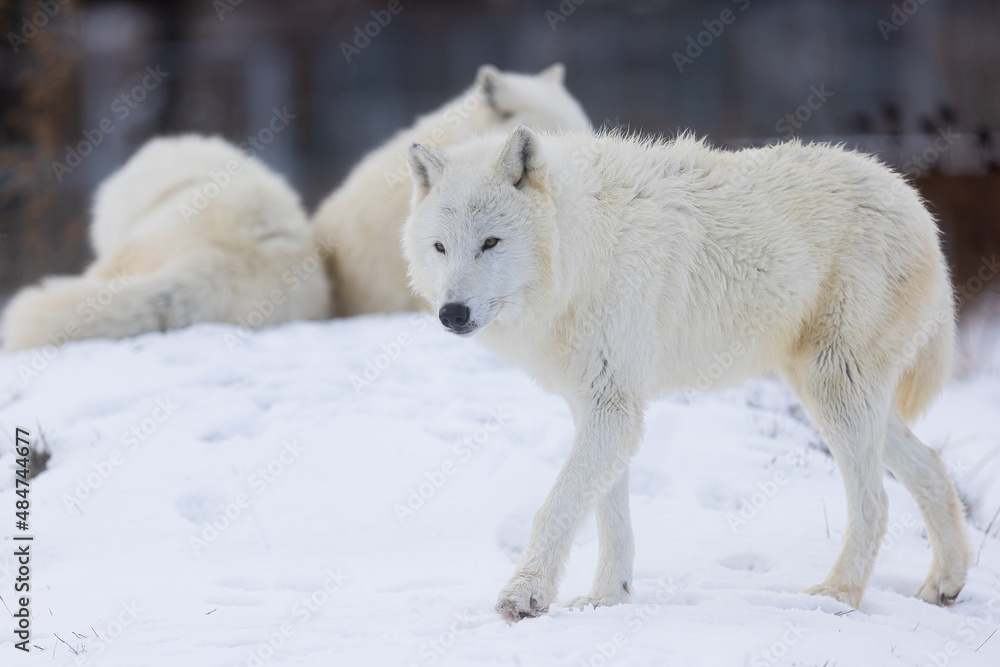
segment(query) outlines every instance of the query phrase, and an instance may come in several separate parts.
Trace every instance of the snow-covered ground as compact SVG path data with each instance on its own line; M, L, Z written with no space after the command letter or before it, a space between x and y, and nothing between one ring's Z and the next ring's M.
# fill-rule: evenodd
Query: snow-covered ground
M909 597L927 573L931 555L916 504L889 476L890 530L861 610L798 592L823 578L839 550L845 527L844 494L836 467L796 402L780 384L766 380L699 398L658 400L648 411L645 441L632 467L631 504L637 544L634 604L577 612L554 606L546 617L508 626L490 610L526 540L528 527L570 446L573 425L566 406L472 341L449 336L423 315L403 315L278 326L247 335L233 326L208 325L121 341L85 341L60 349L0 357L0 536L0 595L13 610L15 509L13 439L18 425L49 446L52 460L31 485L33 653L15 651L10 629L0 633L0 664L246 666L279 665L737 665L999 665L1000 595L1000 541L982 533L1000 506L1000 376L982 373L954 381L915 431L943 452L970 507L970 538L979 558L955 607L939 609ZM563 600L588 590L596 559L596 532L591 521L578 537L560 592Z

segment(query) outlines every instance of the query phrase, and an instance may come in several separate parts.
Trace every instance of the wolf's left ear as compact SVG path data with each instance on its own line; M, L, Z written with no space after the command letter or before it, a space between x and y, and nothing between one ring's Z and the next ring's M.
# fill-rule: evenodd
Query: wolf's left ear
M438 181L444 169L446 160L443 152L439 150L420 143L414 142L407 147L407 162L416 193L422 199Z
M565 75L565 65L562 63L556 63L538 73L538 77L544 80L559 84L563 83Z
M537 171L544 163L539 138L537 134L523 125L518 125L511 133L501 151L497 166L498 172L518 189L522 188L527 184L537 175Z

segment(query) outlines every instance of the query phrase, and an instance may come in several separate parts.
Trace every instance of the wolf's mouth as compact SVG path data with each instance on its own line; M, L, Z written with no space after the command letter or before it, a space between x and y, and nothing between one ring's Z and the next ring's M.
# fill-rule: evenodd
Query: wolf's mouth
M458 328L450 328L446 327L446 330L458 336L471 336L479 328L477 323L473 321L466 325Z

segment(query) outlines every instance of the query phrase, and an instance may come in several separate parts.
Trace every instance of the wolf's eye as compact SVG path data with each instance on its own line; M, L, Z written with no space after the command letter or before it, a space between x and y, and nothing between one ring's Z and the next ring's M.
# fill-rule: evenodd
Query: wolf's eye
M445 254L445 250L444 245L439 242L434 243L434 247L439 253L444 254Z
M486 239L482 247L482 251L488 250L495 247L500 241L500 239L493 237L491 237Z

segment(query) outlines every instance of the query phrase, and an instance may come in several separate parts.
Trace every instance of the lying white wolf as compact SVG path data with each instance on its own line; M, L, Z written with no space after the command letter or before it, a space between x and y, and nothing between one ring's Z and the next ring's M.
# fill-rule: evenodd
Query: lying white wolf
M595 503L600 544L598 568L591 593L568 604L610 605L628 600L632 579L633 544L628 507L628 463L641 440L644 408L651 396L693 388L709 376L716 384L777 370L802 399L838 461L847 494L848 528L842 552L823 583L807 590L858 606L887 526L887 497L881 481L885 464L918 500L934 554L930 573L916 594L930 603L949 604L962 589L969 561L960 502L939 455L916 439L905 425L927 406L948 376L954 336L952 291L935 224L916 192L897 175L869 157L825 145L790 143L762 149L723 153L685 136L669 142L577 134L539 135L522 126L508 136L481 137L444 152L415 143L407 154L414 181L412 211L404 230L404 247L415 289L438 308L442 324L457 334L479 334L484 343L569 401L577 431L570 455L533 523L530 539L512 578L500 593L497 611L510 620L544 613L552 601L575 528Z
M342 185L321 204L314 216L316 244L328 254L327 269L334 294L333 301L334 314L340 316L419 309L423 303L411 293L406 276L407 271L400 247L401 231L408 212L410 189L405 157L406 147L415 140L439 147L460 143L478 134L494 130L508 131L520 123L538 129L590 129L590 124L579 104L563 87L564 66L556 63L535 76L503 72L489 65L481 67L471 88L436 111L420 118L413 126L400 132L382 146L371 153L351 171Z
M70 340L95 337L121 337L208 321L228 322L253 327L295 319L315 319L327 316L329 291L319 255L312 248L308 221L297 194L281 179L260 162L219 138L190 135L151 140L100 186L96 194L90 236L96 259L82 276L52 277L19 293L6 308L0 331L7 351L64 343Z

